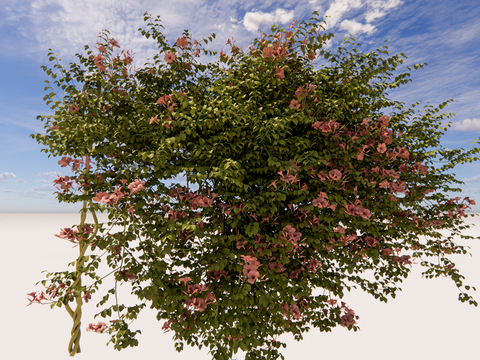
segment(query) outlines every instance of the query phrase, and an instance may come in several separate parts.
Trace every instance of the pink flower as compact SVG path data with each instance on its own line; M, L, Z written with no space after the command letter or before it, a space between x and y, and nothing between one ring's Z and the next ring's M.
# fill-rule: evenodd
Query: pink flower
M124 59L123 59L127 65L131 63L133 60L131 56L131 53L130 55L128 50L127 53L124 54ZM123 51L122 52L123 54Z
M163 333L169 332L167 331L170 331L170 326L168 321L167 321L163 324L162 329L163 330L167 330Z
M252 271L250 271L247 276L248 276L248 282L252 285L259 276L260 275L258 271L254 270Z
M280 69L279 70L277 66L276 70L275 75L276 78L283 79L284 77L284 67L283 67Z
M379 241L376 239L370 236L368 236L365 239L365 243L366 241L367 245L371 247L375 247L375 246L379 245Z
M91 200L101 202L109 205L113 205L117 203L118 199L116 195L114 194L109 194L105 192L100 192Z
M251 264L248 264L244 265L243 273L244 275L248 275L249 272L254 271L256 270L255 266Z
M385 127L389 125L389 117L387 116L382 116L377 119L379 122L380 127Z
M164 58L167 63L172 63L176 58L175 54L173 53L167 53Z
M105 54L107 54L107 52L104 46L99 46L101 47L94 47L97 49L102 53ZM98 40L97 43L98 45Z
M290 309L290 310L292 313L294 317L294 319L300 319L300 312L298 306L298 305L294 304L296 305L293 305Z
M322 266L318 260L310 259L308 264L307 267L310 271L315 272L317 267L321 267Z
M193 302L193 306L198 307L200 312L203 312L206 308L206 306L205 299L204 299L200 297L198 298L194 298Z
M309 52L308 58L312 61L315 59L316 55L316 53L315 52L311 52L310 54Z
M260 274L257 270L261 265L259 261L258 261L256 257L241 255L241 256L244 261L245 262L243 271L244 275L247 275L249 284L253 284Z
M165 106L166 102L167 100L168 102L168 99L172 100L172 95L164 95L160 97L159 98L156 103L160 105L161 104Z
M116 245L112 247L113 251L114 254L118 256L121 252L121 247L118 245Z
M74 230L70 228L63 228L65 229L61 229L61 231L59 235L54 234L54 236L58 237L62 239L70 239L71 242L76 239L76 235L75 237L76 232L72 231Z
M138 179L136 179L136 180L128 185L128 189L129 188L131 192L130 196L139 191L145 189L145 182Z
M75 113L79 111L79 107L78 106L70 105L69 106L69 111L73 113Z
M69 165L69 164L72 160L72 158L68 157L64 157L66 156L62 157L62 159L58 161L58 164L62 166L60 167L65 167Z
M341 179L342 175L341 171L337 170L338 169L334 169L329 172L329 176L332 180L337 181L340 179Z
M95 332L103 332L106 327L106 324L103 322L98 322L98 324L96 325L92 323L90 323L86 330L88 332L93 330Z
M154 122L158 124L159 124L157 120L158 116L157 114L155 117L150 118L149 124L152 124Z
M301 105L297 100L293 99L293 101L292 99L289 106L290 108L297 107L295 108L299 109Z
M127 279L131 280L135 279L135 275L137 274L133 273L131 276L130 274L127 270L123 269L121 273L127 277Z
M386 148L387 149L385 144L383 142L381 145L380 143L377 147L377 151L382 154L386 152Z
M178 38L176 44L177 42L177 46L179 46L183 48L186 48L188 44L187 40L186 39L184 35L182 38Z
M312 201L312 205L315 206L322 208L323 208L327 207L329 203L328 202L326 199L326 193L324 196L324 193L320 193L318 197Z
M400 148L399 154L398 156L402 158L407 159L409 158L409 153L407 149L405 148Z
M91 295L89 291L87 291L85 295L83 297L86 303L88 303L89 299L91 299Z
M356 322L353 316L354 315L348 314L341 316L341 325L345 327L345 326L354 325Z
M117 197L117 201L125 196L122 192L120 188L116 188L114 191L114 194L111 195L115 195Z
M119 46L117 41L114 39L109 39L108 41L111 46L112 46L112 51L113 49L113 47L119 47L120 49L120 46Z
M187 282L193 280L189 277L183 277L178 280L182 283L183 283L183 284L185 287Z
M53 181L55 185L61 185L61 187L64 191L64 192L68 191L68 188L73 188L72 183L72 181L68 181L70 178L67 176L63 177L59 177Z
M285 270L285 269L282 264L280 264L276 262L272 262L268 264L270 270L276 270L277 272L281 272Z
M385 255L389 255L393 254L393 250L389 248L386 248L382 250L383 254Z
M31 305L33 302L42 303L39 301L43 299L41 298L46 298L43 295L43 290L38 299L36 293L37 292L33 292L26 295L33 297L33 299L27 299L31 302L25 306L27 306Z
M96 65L99 69L101 71L106 71L104 67L103 62L105 59L106 58L101 55L102 54L98 54L98 55L94 57L94 60Z

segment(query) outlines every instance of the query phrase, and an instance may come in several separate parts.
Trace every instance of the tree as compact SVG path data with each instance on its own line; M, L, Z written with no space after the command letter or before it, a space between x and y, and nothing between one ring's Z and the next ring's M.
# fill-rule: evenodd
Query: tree
M63 158L58 162L80 175L56 178L58 201L83 203L78 229L64 228L58 237L78 242L80 252L74 272L51 273L47 291L53 306L65 306L75 322L69 347L70 356L81 351L79 346L82 297L87 303L103 279L95 273L101 256L85 255L87 248L104 250L116 281L129 281L141 304L129 307L116 304L97 313L106 319L116 312L118 317L109 328L105 323L90 324L88 330L112 334L111 341L117 350L139 344L126 321L133 320L146 305L158 310L157 319L164 319L163 329L175 332L176 350L182 351L184 344L209 347L214 359L228 359L240 349L247 352L247 359L284 359L277 349L287 345L271 338L290 331L298 341L311 326L327 332L338 325L357 331L358 315L342 301L349 280L385 303L388 295L395 299L396 283L409 275L410 256L400 251L414 249L413 258L436 256L440 264L422 261L427 277L450 276L460 290L459 300L478 306L477 302L461 289L464 278L445 254L467 254L465 249L434 230L441 229L462 230L470 226L459 226L466 206L439 193L425 196L440 189L461 192L446 185L458 179L440 172L462 162L477 160L478 148L456 156L457 150L424 151L426 146L439 146L438 113L448 101L408 126L402 121L413 112L384 97L384 90L408 83L406 72L387 84L384 79L402 60L398 55L383 61L376 52L341 58L319 48L334 34L318 35L314 26L309 32L278 29L273 40L256 40L248 56L233 44L231 58L220 52L220 60L231 67L223 70L217 64L199 65L192 61L193 44L186 29L175 50L157 29L159 17L142 34L157 41L161 50L145 68L131 74L126 67L133 61L128 51L111 58L116 41L103 36L96 55L86 46L88 57L77 54L86 71L72 63L68 72L58 64L62 76L56 83L67 95L54 103L55 115L37 117L46 120L47 134L30 135L49 148L41 150ZM200 188L195 193L177 184L169 190L162 181L185 171L188 183L196 183ZM109 211L109 225L124 224L124 232L110 234L96 219L95 211ZM437 151L451 162L438 170L425 164ZM314 71L310 62L321 55L338 65ZM394 105L401 112L385 117L380 109ZM359 276L367 270L375 270L375 283ZM82 273L96 280L89 287L81 284ZM299 57L294 46L300 34L304 34ZM98 304L102 307L116 290L110 289ZM43 294L31 293L31 302L49 298ZM93 213L95 224L85 224L87 210ZM73 179L84 194L73 194ZM208 69L213 77L193 76ZM421 206L421 200L438 202L430 207ZM81 90L68 83L74 80L84 84ZM325 289L322 295L312 296L314 289ZM55 91L44 98L52 103ZM134 249L132 241L144 237ZM67 304L77 301L75 312ZM54 79L57 75L43 67ZM368 83L377 76L382 81ZM153 19L145 12L145 21Z

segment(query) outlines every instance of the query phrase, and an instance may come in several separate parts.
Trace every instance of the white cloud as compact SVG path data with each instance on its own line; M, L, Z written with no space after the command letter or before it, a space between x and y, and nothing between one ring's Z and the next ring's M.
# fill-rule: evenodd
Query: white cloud
M12 194L16 197L36 198L37 199L50 197L54 195L53 193L59 191L51 184L45 184L31 189L25 190L14 190L0 189L0 192Z
M287 12L286 10L282 9L276 9L274 14L269 13L257 12L248 12L245 14L243 24L248 31L253 33L257 33L259 28L260 24L268 24L270 29L271 25L280 23L283 24L290 24L294 17L294 11ZM266 29L262 29L263 32L267 33Z
M45 178L51 178L55 179L59 176L61 176L61 174L55 171L52 171L48 172L41 172L35 176Z
M98 39L99 34L102 29L109 29L111 38L115 38L123 49L138 49L143 47L147 40L138 32L138 27L144 27L143 16L145 9L152 8L150 4L131 2L121 2L113 0L105 0L101 2L94 0L83 0L80 7L78 2L62 0L39 0L21 8L9 7L6 12L9 25L14 26L18 34L26 40L20 51L24 54L29 52L31 57L38 57L37 53L42 53L44 59L49 47L62 58L66 57L68 62L73 60L73 53L84 53L84 45L88 43L92 50L96 51L93 47ZM162 20L169 12L167 8L173 6L163 6L163 10L157 12L162 14ZM17 44L8 44L13 51Z
M371 36L375 31L376 27L370 24L363 24L354 19L347 19L341 20L353 9L361 9L368 8L363 15L367 23L369 23L376 19L384 16L387 14L386 10L394 9L395 8L402 4L401 0L391 0L386 2L379 0L367 0L366 3L362 3L362 0L335 0L330 5L323 17L326 23L321 24L325 29L326 32L336 26L342 30L348 30L344 37L361 33L366 33ZM329 39L324 47L325 49L329 49L333 39Z
M16 183L26 183L26 181L22 179L19 179L14 182Z
M480 182L480 175L475 176L470 178L465 178L461 181L468 182Z
M451 129L460 131L465 132L471 132L480 131L480 119L476 118L472 119L464 119L463 121L454 123L452 124Z
M3 183L8 181L8 179L15 178L16 176L15 174L11 173L0 173L0 182L2 182Z
M354 20L344 20L339 24L339 29L348 31L348 34L366 33L370 34L369 35L373 33L375 29L375 26L368 24L361 24Z
M350 9L354 9L359 8L362 4L362 0L335 0L330 6L326 12L325 11L325 16L329 17L325 19L326 23L326 30L333 28L341 19L345 13L347 13Z
M38 187L33 188L27 191L27 192L42 191L57 191L53 184L46 184Z

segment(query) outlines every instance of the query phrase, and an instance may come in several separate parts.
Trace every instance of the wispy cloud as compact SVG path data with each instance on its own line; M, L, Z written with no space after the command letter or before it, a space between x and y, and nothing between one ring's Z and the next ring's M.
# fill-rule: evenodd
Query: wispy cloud
M387 10L395 9L404 4L401 0L391 0L385 1L371 0L367 0L366 3L369 7L364 16L365 20L369 23L377 19L385 16L388 12Z
M465 119L462 121L452 124L452 129L454 129L460 131L466 131L464 132L471 131L479 131L480 133L480 118L476 119Z
M4 183L8 181L8 179L11 179L16 178L16 175L12 173L0 173L0 182Z
M62 174L56 171L51 171L49 172L41 172L35 176L43 178L55 179Z
M52 199L54 192L59 191L51 184L45 184L43 185L26 190L16 190L0 189L0 191L9 195L9 197L20 198L46 199Z
M461 181L468 182L480 182L480 175L478 175L473 177L467 178L465 178Z

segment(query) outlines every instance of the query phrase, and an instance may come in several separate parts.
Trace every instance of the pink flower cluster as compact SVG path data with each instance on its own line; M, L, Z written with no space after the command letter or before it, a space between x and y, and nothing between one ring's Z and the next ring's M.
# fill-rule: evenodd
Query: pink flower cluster
M27 295L33 298L31 299L27 299L31 302L25 306L28 306L35 302L43 305L42 300L51 300L56 297L61 296L56 292L59 290L63 290L67 287L65 283L61 283L58 287L54 286L46 288L46 295L43 291L37 292L32 292ZM91 295L89 291L86 291L85 295L82 296L86 303L91 299ZM69 292L71 295L69 300L73 300L74 297L72 288ZM46 297L47 294L50 297Z
M125 196L122 192L120 187L115 189L113 195L105 192L100 192L91 200L104 203L108 205L113 205L117 203L119 199ZM145 182L137 179L128 185L130 191L130 195L128 197L141 190L145 189ZM125 186L126 180L120 180Z
M342 327L349 327L347 326L352 325L356 324L356 322L355 317L354 319L355 314L354 310L351 309L346 306L345 302L341 301L341 309L343 309L347 313L340 317ZM337 300L333 299L327 301L328 304L334 306L337 302ZM325 316L328 314L328 310L323 308L323 312Z
M79 237L80 236L77 236L78 231L76 229L75 231L71 228L63 228L65 229L61 229L61 231L59 235L54 234L54 236L58 237L62 239L69 239L71 243L75 243L75 241L80 241L84 239L83 236ZM86 234L92 234L93 232L93 228L87 225L82 225L81 228L83 229L83 233Z
M92 331L100 333L104 331L106 328L106 323L102 322L98 322L97 325L90 323L88 327L86 329L87 332Z
M108 330L108 327L107 327L105 322L98 322L96 325L92 323L90 323L86 329L87 332L93 331L98 333L102 333L106 330ZM110 320L109 322L113 325L119 320Z
M202 313L206 308L209 303L214 303L215 299L214 295L210 292L207 292L209 290L205 285L196 284L192 285L188 285L187 292L182 292L190 297L185 304L186 310L192 306L196 308ZM178 280L186 287L187 282L193 280L189 277L183 277ZM197 297L193 296L196 292L201 294L205 292L207 293L207 301L202 297Z
M100 54L99 54L94 57L95 56L91 55L92 58L94 58L95 64L100 71L101 72L105 72L106 70L103 63L106 59L105 57ZM108 35L107 38L108 42L112 47L112 51L114 47L120 47L115 39L108 39ZM101 53L106 55L108 53L107 52L104 46L99 46L101 47L96 47Z
M258 262L256 257L241 255L241 257L244 261L245 262L243 272L244 275L247 275L249 284L253 284L255 281L260 275L257 269L261 266L260 262Z
M300 319L303 317L300 315L300 311L298 305L294 304L294 305L290 307L286 304L283 304L281 305L284 311L284 312L283 316L286 317L288 316L288 312L289 312L293 315L294 319ZM306 315L302 316L305 317L305 316Z

